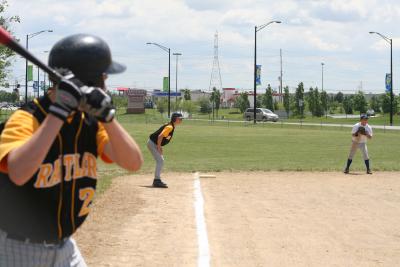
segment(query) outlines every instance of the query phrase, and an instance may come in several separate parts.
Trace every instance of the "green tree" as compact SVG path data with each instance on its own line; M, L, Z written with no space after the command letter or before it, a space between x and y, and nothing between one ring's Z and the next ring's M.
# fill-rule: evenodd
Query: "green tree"
M309 110L313 116L315 115L316 101L315 97L314 90L311 86L308 93L307 91L306 95L305 93L305 98L307 102Z
M178 111L182 109L181 98L177 98L177 100L175 101L171 101L172 109L174 111Z
M126 108L127 106L128 100L126 96L122 96L114 94L112 95L111 95L113 103L116 108Z
M315 111L314 115L318 117L321 117L324 113L322 102L321 93L319 93L319 91L317 87L316 87L314 91L315 107Z
M367 109L367 102L364 94L362 91L358 91L357 94L354 95L353 100L353 107L355 111L359 111L360 115L362 113L365 113Z
M287 86L285 87L284 87L283 104L285 110L287 114L288 119L289 118L290 106L290 98L289 87Z
M237 98L236 98L234 106L239 109L242 114L246 109L250 107L250 103L248 98L248 94L245 92L241 93L240 94Z
M168 101L167 99L162 97L163 98L159 98L156 102L157 110L162 114L167 110L168 106Z
M191 100L191 93L189 89L184 89L183 93L184 91L184 100Z
M256 107L263 107L264 94L260 95L257 95L256 98Z
M183 111L188 113L189 117L191 118L193 114L198 108L198 107L193 101L189 100L186 100L182 101L182 109Z
M390 101L390 94L388 93L384 94L383 93L380 97L380 100L383 113L390 113L390 106L391 108Z
M301 115L299 116L303 117L305 105L304 100L304 86L303 82L300 82L296 89L295 95L294 98L295 103L294 104L294 113L297 115Z
M214 87L211 95L210 100L213 105L213 109L217 110L216 111L216 115L218 118L218 112L220 107L221 99L221 94L219 90L218 90Z
M329 98L327 92L323 90L322 92L321 90L320 97L321 101L321 105L323 112L323 114L327 115L329 106Z
M15 103L18 99L18 94L15 92L10 93L10 92L5 91L1 90L0 93L0 102L2 102Z
M270 85L269 83L265 93L263 97L263 101L262 106L273 111L274 111L273 98L273 94L272 89Z
M343 93L339 91L335 96L334 99L336 101L339 103L343 103L344 98L344 94Z
M351 96L345 96L343 100L343 107L345 114L353 114L353 97Z
M340 105L339 102L335 101L333 101L330 103L329 110L330 114L334 114Z
M8 73L7 69L11 66L11 62L12 58L15 54L14 52L6 47L1 45L0 48L0 84L4 83ZM12 24L21 22L19 16L6 16L5 12L8 6L8 2L6 0L2 0L1 2L0 0L0 24L4 29L12 34L11 27L12 29Z
M369 107L375 111L376 112L380 112L381 103L379 97L378 97L374 95L374 97L373 95L369 102Z
M274 100L274 107L273 111L275 111L279 110L279 104L277 100Z
M204 97L203 97L199 99L198 104L200 107L200 112L204 114L210 114L212 110L212 106L210 100L208 98Z

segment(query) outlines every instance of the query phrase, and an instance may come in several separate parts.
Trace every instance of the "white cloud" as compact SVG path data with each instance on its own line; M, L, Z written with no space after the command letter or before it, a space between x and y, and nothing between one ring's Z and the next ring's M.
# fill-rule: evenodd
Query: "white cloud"
M128 71L124 74L109 78L112 84L145 84L150 87L161 87L160 77L165 75L167 55L157 48L145 46L145 42L156 42L184 54L180 59L182 66L181 83L192 84L194 88L208 87L212 63L214 33L218 29L223 78L230 87L251 87L251 81L254 47L254 26L263 24L272 20L282 20L282 24L269 26L258 34L259 61L274 66L278 63L267 57L277 55L279 48L283 49L287 61L294 62L284 67L291 76L286 78L293 81L310 80L318 80L320 75L308 70L317 69L322 58L330 61L330 73L346 73L346 69L352 71L360 66L373 65L373 73L387 67L376 59L388 49L388 45L368 34L369 31L378 31L394 38L395 55L400 47L400 30L396 28L400 21L400 4L395 0L297 0L284 0L280 1L264 0L166 0L143 1L139 0L60 0L56 1L44 0L31 1L13 0L10 4L9 14L19 14L22 19L22 24L16 27L16 33L22 39L26 34L46 28L52 28L54 33L35 37L30 48L36 53L42 53L43 48L50 47L61 37L78 32L86 32L101 36L109 43L116 58L128 64ZM348 82L327 82L327 88L336 89L353 86L352 80L359 80L354 73L342 79ZM380 79L375 80L371 75L370 81L365 81L364 86L374 88L380 86ZM265 72L265 75L276 78L274 73Z

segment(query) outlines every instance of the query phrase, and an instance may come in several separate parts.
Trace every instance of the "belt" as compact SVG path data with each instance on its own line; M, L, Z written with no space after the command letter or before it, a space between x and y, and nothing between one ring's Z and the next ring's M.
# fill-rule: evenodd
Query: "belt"
M19 241L26 243L34 244L38 244L43 245L47 247L59 247L63 245L69 238L67 237L60 240L54 240L34 239L23 237L17 234L10 233L6 233L6 238Z

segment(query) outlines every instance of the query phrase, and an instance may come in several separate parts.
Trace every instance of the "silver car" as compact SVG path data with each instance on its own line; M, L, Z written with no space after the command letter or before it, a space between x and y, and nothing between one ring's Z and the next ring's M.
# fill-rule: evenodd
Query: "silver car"
M261 121L271 121L275 122L279 120L279 116L271 111L271 110L263 108L256 108L256 120ZM252 108L248 108L244 113L244 118L249 121L254 119L254 109Z

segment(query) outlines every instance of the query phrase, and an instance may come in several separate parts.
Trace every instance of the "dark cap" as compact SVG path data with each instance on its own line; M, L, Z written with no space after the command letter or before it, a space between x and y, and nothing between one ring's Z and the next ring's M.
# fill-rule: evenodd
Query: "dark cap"
M369 116L365 114L362 114L360 117L360 119L369 119Z
M171 117L171 121L174 122L175 122L177 118L183 119L183 115L180 113L175 112L173 113L172 113Z

